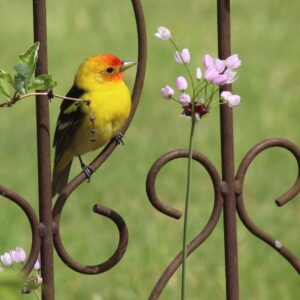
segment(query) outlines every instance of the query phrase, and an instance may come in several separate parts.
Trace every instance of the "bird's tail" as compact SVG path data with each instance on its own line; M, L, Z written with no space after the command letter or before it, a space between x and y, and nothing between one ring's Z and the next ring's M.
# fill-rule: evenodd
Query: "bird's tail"
M72 163L72 159L66 166L65 168L61 170L57 170L58 168L56 167L54 168L52 180L52 199L57 193L59 194L67 184L70 170Z

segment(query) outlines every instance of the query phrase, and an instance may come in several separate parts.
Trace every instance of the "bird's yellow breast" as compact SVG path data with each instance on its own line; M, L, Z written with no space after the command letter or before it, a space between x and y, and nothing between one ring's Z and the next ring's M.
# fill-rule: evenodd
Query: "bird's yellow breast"
M89 91L85 92L82 98L90 100L90 106L82 105L81 108L85 115L85 117L82 125L76 134L72 147L72 149L75 155L80 155L98 148L104 145L113 137L117 134L127 119L129 115L131 107L131 98L130 91L122 80L115 82L111 82L99 84L95 83L95 87L90 87Z

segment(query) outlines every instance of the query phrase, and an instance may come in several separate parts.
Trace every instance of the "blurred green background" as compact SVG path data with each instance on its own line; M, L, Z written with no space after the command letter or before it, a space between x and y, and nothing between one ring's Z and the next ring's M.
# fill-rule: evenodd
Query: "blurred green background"
M84 263L93 264L103 261L115 250L118 238L117 230L111 222L92 213L92 204L97 203L113 208L123 216L128 226L130 238L127 252L121 262L112 270L99 276L85 276L70 270L55 256L55 283L57 299L72 300L90 300L147 299L155 283L169 262L181 248L182 220L176 221L161 215L149 204L145 192L145 178L152 163L163 153L173 149L187 147L189 124L187 119L179 117L180 107L160 99L160 88L166 84L174 84L174 79L184 71L172 60L173 50L169 44L156 39L153 35L160 24L170 28L179 47L189 47L192 55L192 68L196 68L206 52L217 56L216 29L216 1L147 0L143 2L148 34L148 65L144 89L139 108L125 138L126 147L118 147L111 157L94 175L90 184L84 183L70 198L64 210L61 221L62 235L66 247L72 256ZM243 63L233 90L242 96L242 104L234 110L236 166L253 145L265 138L284 137L299 144L300 46L298 31L300 3L296 0L241 1L233 0L231 4L232 16L232 48L234 53L239 53ZM131 1L53 0L48 2L48 15L49 71L59 83L55 91L63 95L71 85L78 66L84 58L95 53L112 52L124 59L137 59L137 44L135 24ZM276 207L273 200L291 186L297 176L297 166L292 156L284 150L273 149L259 156L251 166L247 175L244 188L246 207L254 221L300 256L299 226L300 208L299 197L282 208ZM20 193L37 209L36 139L34 99L28 99L9 109L0 109L1 164L0 171L0 183ZM299 298L300 291L299 276L290 265L268 246L255 238L238 222L240 297L244 300L254 299L293 300ZM213 234L188 260L188 299L225 299L223 230L222 219ZM0 2L0 68L10 71L19 53L32 44L32 1L9 0ZM27 220L16 206L2 198L0 204L0 253L18 246L30 249L30 230ZM203 168L195 165L193 169L193 185L188 237L193 238L207 222L213 203L212 186ZM157 186L160 198L178 209L183 209L186 169L186 161L180 160L167 166L159 176ZM219 113L216 109L197 126L195 148L204 154L220 168ZM160 299L180 299L180 271L171 280ZM50 105L52 134L61 101L55 99ZM129 87L133 86L135 73L133 69L126 74ZM80 169L76 161L71 172L74 176ZM86 162L94 157L96 153L85 156ZM19 298L34 299L34 294Z

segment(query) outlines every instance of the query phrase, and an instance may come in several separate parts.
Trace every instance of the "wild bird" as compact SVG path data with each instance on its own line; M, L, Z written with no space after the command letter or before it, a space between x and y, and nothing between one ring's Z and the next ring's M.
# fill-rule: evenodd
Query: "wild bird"
M56 127L53 144L55 151L54 166L52 180L52 197L61 192L68 182L68 178L72 162L74 157L78 155L81 166L87 177L89 179L94 170L83 162L80 155L95 150L104 145L115 136L118 143L122 142L119 131L129 116L131 107L131 94L123 79L123 72L137 63L132 62L122 61L117 57L111 54L100 54L88 58L80 65L75 77L74 84L65 97L82 99L82 101L72 101L64 99L61 105Z

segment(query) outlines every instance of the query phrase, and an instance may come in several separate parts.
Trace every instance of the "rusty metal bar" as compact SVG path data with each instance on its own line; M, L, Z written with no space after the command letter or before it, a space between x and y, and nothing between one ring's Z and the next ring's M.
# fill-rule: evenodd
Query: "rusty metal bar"
M72 258L64 247L60 234L60 221L61 213L67 200L70 199L70 196L76 189L86 178L85 173L81 172L71 180L58 197L53 209L54 231L54 245L59 256L66 265L76 271L81 273L93 275L105 272L113 267L118 263L125 253L128 241L128 234L127 227L123 219L114 210L98 205L94 206L93 211L98 214L107 217L113 221L117 227L119 232L119 243L114 253L106 261L93 266L89 265L84 265ZM141 96L144 82L146 67L147 50L146 29L143 10L140 0L131 0L132 5L136 21L138 44L138 66L132 96L132 106L130 116L121 131L124 134L128 128L133 118ZM115 139L112 139L90 164L94 170L97 170L113 152L117 145Z
M234 185L235 180L234 159L233 122L232 109L226 105L221 105L220 111L221 129L221 144L222 166L222 179L226 186L223 192L224 200L224 230L225 252L226 284L226 288L227 300L239 300L238 260L236 217L236 201ZM224 59L231 55L230 12L230 0L217 0L217 7L218 29L218 50L220 59ZM220 93L224 90L231 90L231 85L220 88Z
M38 167L39 201L39 207L40 221L43 227L42 233L41 254L41 275L43 279L42 292L42 300L51 300L55 299L54 292L54 277L53 254L52 214L51 189L51 171L50 148L49 112L48 96L36 96L36 115L37 137ZM47 48L47 36L46 13L46 0L33 0L34 42L39 41L40 45L39 54L36 71L36 75L48 73Z
M292 265L300 275L300 260L286 247L278 240L258 227L251 219L248 214L244 205L242 188L247 170L254 159L261 153L272 147L279 147L287 150L293 155L297 162L298 166L298 176L293 186L275 201L277 205L281 206L294 198L300 192L300 149L294 144L286 139L278 138L264 140L251 148L245 156L240 165L237 172L236 179L237 207L238 213L241 220L245 226L251 233L271 246Z
M39 233L40 229L40 225L37 217L33 209L29 203L21 196L17 193L12 191L4 186L0 185L0 195L5 198L10 200L19 206L25 214L30 224L32 234L32 238L31 249L27 261L23 267L22 272L28 275L32 270L37 259L39 255L40 250L41 240Z
M196 152L193 152L193 160L202 165L208 173L212 182L214 190L214 205L209 220L201 231L188 245L187 256L191 254L202 244L203 244L213 231L219 220L222 211L223 203L223 199L221 193L221 188L220 184L221 180L218 172L214 165L210 161L210 160L200 153ZM159 200L156 194L155 187L155 182L158 174L165 165L173 160L181 158L188 158L189 154L187 149L176 149L162 155L152 166L149 171L147 178L146 186L148 197L152 205L160 212L167 215L172 218L179 219L181 215L181 212L168 206ZM183 254L181 250L174 259L170 263L157 282L150 295L149 300L153 300L158 299L163 290L170 279L182 263L183 259Z

